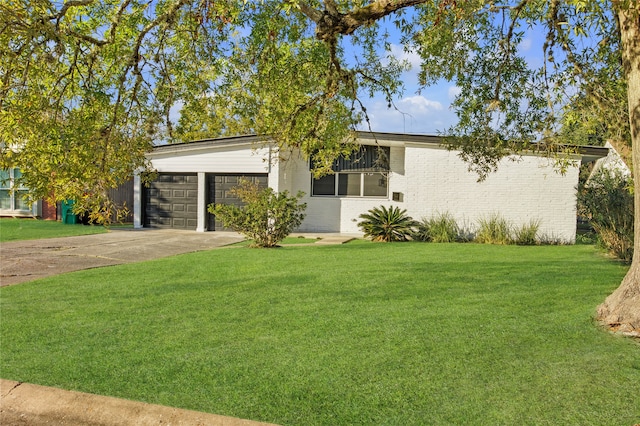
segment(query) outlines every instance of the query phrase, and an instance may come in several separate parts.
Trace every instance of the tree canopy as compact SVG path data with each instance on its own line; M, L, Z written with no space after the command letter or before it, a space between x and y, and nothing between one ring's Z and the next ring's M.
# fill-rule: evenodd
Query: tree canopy
M306 155L313 153L319 173L326 171L336 156L350 151L351 131L369 120L363 99L375 93L384 93L390 107L403 92L401 74L407 65L390 55L392 32L407 51L416 52L421 58L420 81L426 87L442 79L454 81L461 90L453 103L459 122L445 131L446 139L481 176L492 171L503 156L535 146L552 154L579 131L637 149L640 118L640 18L636 0L323 0L64 0L4 0L0 5L0 167L20 167L33 198L77 199L80 207L101 212L107 190L147 166L144 155L155 141L172 141L250 132L271 137L282 151L297 147ZM538 68L527 62L518 48L527 28L540 28L546 36ZM171 122L172 108L182 107L178 123ZM628 321L640 328L640 314ZM632 280L639 294L638 271Z

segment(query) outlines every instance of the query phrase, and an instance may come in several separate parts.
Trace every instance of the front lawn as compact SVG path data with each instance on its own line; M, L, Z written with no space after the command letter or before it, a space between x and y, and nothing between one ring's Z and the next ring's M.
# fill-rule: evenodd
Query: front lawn
M60 222L40 220L28 218L0 218L0 242L60 237L75 236L102 233L107 232L106 228L102 226L87 226L79 224L64 224Z
M150 262L89 270L0 289L0 376L4 378L288 425L416 424L537 425L631 425L640 422L640 344L608 333L591 322L596 307L619 283L627 268L604 258L592 246L554 246L536 247L402 243L380 244L358 241L338 246L307 246L262 250L242 248L194 253Z
M321 239L319 238L306 238L302 236L297 237L287 237L278 243L279 246L286 245L292 245L313 244L317 242ZM253 240L245 240L240 242L232 244L232 246L241 247L251 247L253 243Z

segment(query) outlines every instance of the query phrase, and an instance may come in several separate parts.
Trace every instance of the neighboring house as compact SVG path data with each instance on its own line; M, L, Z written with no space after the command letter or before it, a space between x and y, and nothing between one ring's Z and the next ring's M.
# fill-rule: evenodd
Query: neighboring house
M38 200L30 205L22 196L28 192L28 188L22 186L18 183L21 176L20 168L7 169L0 169L0 216L25 217L36 217L47 220L62 220L61 213L60 203L55 203L51 204L45 200ZM125 204L130 211L128 215L122 219L126 222L133 222L133 216L133 179L130 179L117 188L110 190L109 194L112 200L118 205Z
M602 170L608 170L611 172L619 174L622 176L631 177L631 171L619 153L610 142L607 141L604 146L609 150L606 156L598 159L595 163L589 178L590 178Z
M506 159L502 161L497 172L490 174L483 183L456 154L441 145L441 138L434 136L360 132L357 141L362 147L352 158L335 162L333 169L336 173L316 180L312 178L309 161L294 153L277 161L278 153L257 136L230 137L156 147L148 156L159 177L147 187L141 184L139 175L134 178L134 227L164 227L208 231L224 229L207 210L208 203L237 203L229 191L244 176L278 191L306 192L303 201L307 203L306 217L299 232L323 232L360 233L357 223L361 214L376 206L395 205L406 210L415 220L446 212L453 215L461 226L472 231L478 220L497 213L517 226L535 220L540 221L540 233L546 237L573 243L576 232L576 191L579 171L577 167L569 168L564 175L556 171L552 160L537 155L524 155L513 161ZM608 149L599 147L581 147L574 159L580 163L590 162L607 155Z
M20 185L19 182L21 175L20 169L16 168L10 169L0 169L0 216L31 217L42 216L43 209L43 205L42 201L37 201L30 205L23 197L28 192L27 188Z

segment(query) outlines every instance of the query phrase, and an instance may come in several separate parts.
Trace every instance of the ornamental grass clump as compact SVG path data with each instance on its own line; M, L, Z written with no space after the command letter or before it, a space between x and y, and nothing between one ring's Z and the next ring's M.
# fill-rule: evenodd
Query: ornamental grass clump
M512 235L512 225L504 218L496 213L488 217L482 218L477 221L479 226L475 236L475 242L486 244L491 244L506 245L512 242L511 233Z
M538 238L538 234L540 226L540 221L532 219L529 223L525 223L518 228L515 228L513 234L514 232L513 242L518 245L535 245L539 243Z
M441 213L429 218L424 218L416 225L416 230L411 237L415 240L420 241L440 243L454 242L460 240L460 228L456 221L450 213Z
M409 240L417 224L411 217L406 214L406 209L402 209L392 206L388 208L381 206L369 210L368 212L359 216L363 220L357 224L364 232L365 237L370 238L374 241L382 242L405 241Z

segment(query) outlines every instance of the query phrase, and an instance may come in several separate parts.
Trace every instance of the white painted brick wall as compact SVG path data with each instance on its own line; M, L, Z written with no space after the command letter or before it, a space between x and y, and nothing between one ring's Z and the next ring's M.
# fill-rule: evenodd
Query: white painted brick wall
M576 219L576 186L578 182L578 167L570 168L565 175L556 172L550 160L535 156L523 156L514 162L506 159L501 162L497 172L490 174L484 182L477 182L477 174L467 171L467 165L453 152L442 149L427 149L419 147L407 147L405 161L406 173L413 178L408 180L406 202L409 214L418 219L440 213L449 212L462 224L474 229L479 219L494 214L499 214L517 227L533 220L540 221L540 234L570 242L575 241Z
M168 173L173 172L192 173L196 172L217 173L267 173L269 169L269 152L268 148L253 149L251 144L244 146L225 146L213 148L206 152L193 153L188 151L183 154L157 154L151 157L153 166L158 172Z
M307 204L307 216L299 230L303 232L331 232L360 233L357 224L359 215L374 207L395 205L408 210L408 214L417 219L447 212L451 213L461 226L474 230L479 219L497 213L518 227L533 220L540 221L540 235L569 242L575 241L576 217L575 187L578 181L578 168L570 168L565 175L558 174L549 160L534 156L524 156L516 162L506 160L502 161L497 172L492 174L483 182L477 182L477 174L467 171L467 165L453 152L438 148L410 145L405 148L391 147L389 190L389 198L354 198L310 197L311 178L307 162L290 158L286 166L281 166L280 177L288 182L290 192L304 191ZM403 202L391 202L391 192L403 193Z

